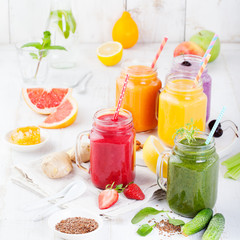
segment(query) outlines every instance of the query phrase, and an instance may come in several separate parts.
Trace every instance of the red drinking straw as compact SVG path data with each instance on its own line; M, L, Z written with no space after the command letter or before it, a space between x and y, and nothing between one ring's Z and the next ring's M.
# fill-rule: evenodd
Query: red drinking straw
M116 121L118 119L119 113L120 108L123 100L124 96L128 81L129 77L129 76L127 73L126 76L124 83L119 99L117 107L112 120Z
M168 37L164 37L164 38L157 53L153 62L151 66L152 70L154 68L157 61L166 43L168 39Z

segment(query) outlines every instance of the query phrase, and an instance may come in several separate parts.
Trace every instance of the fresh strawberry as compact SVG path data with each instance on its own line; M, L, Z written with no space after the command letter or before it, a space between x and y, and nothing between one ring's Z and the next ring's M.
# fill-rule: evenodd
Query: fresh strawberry
M134 183L130 183L124 190L123 192L126 197L130 199L143 200L145 197L144 193L142 191L138 185Z
M115 204L118 200L119 196L118 191L116 189L112 189L114 182L110 187L109 189L107 184L105 191L104 189L100 194L99 193L98 200L99 208L102 209L106 209L110 207Z

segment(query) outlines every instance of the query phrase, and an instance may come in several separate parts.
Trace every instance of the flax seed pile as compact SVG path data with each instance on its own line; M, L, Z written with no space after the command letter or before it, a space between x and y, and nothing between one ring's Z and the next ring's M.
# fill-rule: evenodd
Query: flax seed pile
M159 234L161 234L161 235L170 237L171 235L180 234L181 234L181 226L175 226L172 224L170 224L168 220L161 220L160 222L156 222L155 221L156 225L155 227L159 230Z
M174 225L169 223L169 220L165 219L164 219L159 222L158 222L154 219L150 220L149 219L149 223L154 222L156 224L155 227L156 228L159 230L159 235L168 236L166 237L171 237L172 235L181 234L181 226L174 226Z
M98 227L98 223L93 219L84 218L80 217L72 217L74 218L69 218L62 220L58 223L56 224L55 229L63 233L72 234L82 234L91 232L97 229Z

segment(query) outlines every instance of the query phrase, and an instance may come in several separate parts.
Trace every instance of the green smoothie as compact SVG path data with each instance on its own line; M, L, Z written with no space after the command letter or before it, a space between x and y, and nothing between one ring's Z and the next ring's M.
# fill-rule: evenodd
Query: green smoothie
M216 153L214 143L207 145L205 143L206 139L202 138L197 138L189 144L185 138L174 146L172 154L168 162L167 194L167 198L170 208L175 212L183 216L189 217L193 217L201 210L205 208L213 208L215 204L217 196L218 180L218 169L219 165L218 156Z

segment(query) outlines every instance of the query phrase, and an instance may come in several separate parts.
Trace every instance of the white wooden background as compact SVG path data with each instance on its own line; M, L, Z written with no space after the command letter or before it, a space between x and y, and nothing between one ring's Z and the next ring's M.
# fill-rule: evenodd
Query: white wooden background
M180 42L189 39L189 37L202 29L208 29L218 33L222 42L240 42L240 0L128 0L128 8L138 25L140 34L139 42L159 42L165 34L171 42ZM0 0L0 43L13 43L31 38L35 38L40 37L46 25L46 21L50 10L50 0ZM79 42L85 43L90 42L96 43L111 40L111 34L112 28L116 20L121 16L123 9L123 0L73 0L73 11L77 21Z

